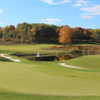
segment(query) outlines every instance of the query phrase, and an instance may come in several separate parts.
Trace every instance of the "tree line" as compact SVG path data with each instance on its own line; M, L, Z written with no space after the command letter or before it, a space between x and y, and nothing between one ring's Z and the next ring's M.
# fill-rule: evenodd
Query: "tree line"
M11 25L3 27L0 27L0 43L64 43L62 44L71 43L75 43L92 42L100 42L100 29L87 29L79 27L73 28L69 26L65 25L66 26L60 26L44 24L34 24L22 23L20 24L16 25L18 26Z

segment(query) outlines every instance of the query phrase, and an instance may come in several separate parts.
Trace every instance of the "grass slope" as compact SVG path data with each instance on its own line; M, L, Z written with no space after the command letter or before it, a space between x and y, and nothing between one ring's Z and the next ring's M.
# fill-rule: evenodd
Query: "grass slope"
M91 56L85 56L74 59L70 60L66 62L68 64L82 67L95 70L100 70L100 55L95 55Z
M71 96L73 97L67 96L68 97L62 96L39 96L35 95L23 94L13 93L7 92L9 93L5 92L7 93L0 93L0 99L3 100L100 100L100 97L98 96L90 96L92 97L88 96L78 96L80 97L76 96Z
M22 63L6 62L1 61L0 64L0 100L99 100L100 98L100 97L97 96L100 96L100 71L98 70L99 71L78 70L65 68L61 66L58 63L60 62L33 62L26 60L22 58L18 58L22 60ZM100 56L89 56L87 57L86 57L79 58L67 61L66 63L75 65L80 64L80 66L88 68L95 70L99 69L99 64L100 66L99 59ZM11 52L33 52L33 48L40 49L45 48L53 45L21 45L14 45L12 46L0 46L0 51L4 53ZM95 68L93 64L90 63L90 64L85 63L87 60L88 59L88 61L92 61L92 63L96 62L95 66ZM83 64L85 65L87 66L83 66ZM91 67L89 65L91 64ZM17 58L19 57L14 57ZM90 96L92 97L87 97Z
M53 63L49 62L47 63L43 62L39 63L38 62L34 62L34 64L21 64L13 63L9 62L9 63L0 62L0 85L1 91L4 87L4 91L11 91L21 93L32 94L43 95L47 95L72 96L91 96L99 96L100 94L100 81L99 76L100 78L100 73L98 72L92 72L78 71L64 68L58 65L57 66L57 62Z

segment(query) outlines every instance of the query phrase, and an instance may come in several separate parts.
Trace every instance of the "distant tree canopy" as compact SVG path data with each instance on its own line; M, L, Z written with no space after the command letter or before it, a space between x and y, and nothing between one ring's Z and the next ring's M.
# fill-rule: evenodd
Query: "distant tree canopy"
M18 24L16 27L13 25L2 27L0 27L0 43L61 43L65 44L72 43L89 42L100 42L100 29L85 29L80 27L72 28L66 25L67 26L60 26L44 24L36 24L20 23L22 24Z
M73 42L93 42L95 39L95 37L93 37L94 33L91 29L84 29L80 27L75 27L77 28L73 28L73 32L72 35L73 33L72 38Z

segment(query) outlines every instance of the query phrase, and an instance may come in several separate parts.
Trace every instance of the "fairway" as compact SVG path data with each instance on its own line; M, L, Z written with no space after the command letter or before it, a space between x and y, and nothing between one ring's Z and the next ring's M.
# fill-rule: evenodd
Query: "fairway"
M23 64L11 63L7 63L1 62L0 65L0 80L1 78L0 86L2 90L4 87L4 90L17 92L20 93L26 93L30 94L30 93L34 94L49 95L50 95L75 96L81 95L86 96L86 95L89 96L91 95L98 96L100 95L100 89L99 85L100 83L99 76L100 78L100 73L98 72L90 72L80 71L63 68L55 63L47 62L49 63L35 63L34 61L34 64Z
M93 99L98 100L100 99L100 71L97 69L100 69L99 67L100 63L99 62L99 58L100 56L83 56L85 57L81 57L71 60L65 61L66 64L75 65L79 64L80 67L83 67L87 69L76 69L64 68L63 66L59 65L59 62L57 61L50 62L46 62L30 61L23 58L18 57L14 57L20 60L22 61L19 63L4 61L0 61L0 100L2 97L2 100L34 100L32 99L39 100L95 100ZM28 49L28 51L32 51L32 48L36 46L26 46L26 49L23 51L27 52L27 47ZM88 61L92 61L92 63L95 62L96 60L95 69L91 63L88 64L86 64L87 58L88 58ZM16 46L16 50L13 50L13 52L19 51L23 52L22 51L23 48L18 48L21 46ZM5 51L9 51L11 54L10 48L5 47L0 50L5 49ZM84 59L84 63L80 62ZM83 64L87 66L80 65ZM75 63L73 62L77 62L77 64ZM97 64L99 65L96 66L96 63ZM90 64L91 64L91 68L90 65Z
M68 97L64 96L41 96L37 95L39 96L36 95L24 94L12 93L8 92L10 93L6 92L8 93L0 93L0 99L3 100L100 100L100 97L98 96L74 96L70 97L72 96L66 96Z
M20 52L27 53L31 53L35 50L40 50L54 46L58 46L54 44L36 44L32 45L22 44L23 45L19 44L21 45L0 45L0 52L5 52L5 53L9 52L7 53L12 52Z
M100 0L7 0L0 0L0 42L0 100L100 100Z
M66 61L66 64L77 66L83 67L90 70L98 70L96 71L100 70L100 55L89 55L91 56L86 56L80 57L70 60Z

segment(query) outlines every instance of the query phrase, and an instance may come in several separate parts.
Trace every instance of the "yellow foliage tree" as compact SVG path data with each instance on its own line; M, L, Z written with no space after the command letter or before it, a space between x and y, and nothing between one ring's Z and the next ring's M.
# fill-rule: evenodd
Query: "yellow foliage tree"
M59 43L66 44L70 44L72 41L71 37L72 35L72 29L68 26L64 26L60 29L59 34Z

